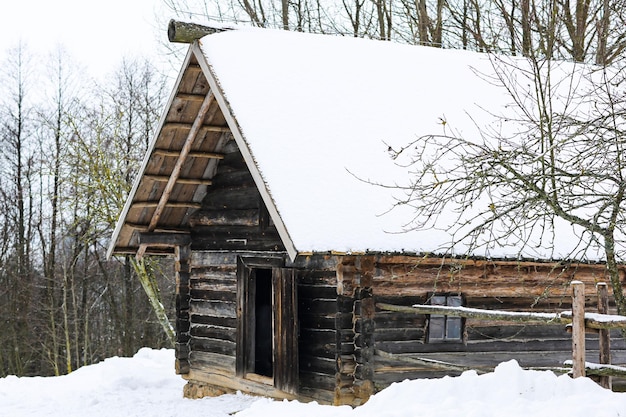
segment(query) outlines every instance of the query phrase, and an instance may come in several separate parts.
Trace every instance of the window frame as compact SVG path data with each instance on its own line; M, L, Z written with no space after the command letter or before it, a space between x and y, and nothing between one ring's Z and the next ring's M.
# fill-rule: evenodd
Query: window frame
M466 338L465 335L465 318L460 317L435 314L428 315L426 333L426 343L433 344L458 343L464 343ZM433 305L456 306L461 306L465 305L465 299L461 293L430 293L428 299L429 304ZM437 333L435 336L435 323L437 323ZM452 329L455 329L452 335Z

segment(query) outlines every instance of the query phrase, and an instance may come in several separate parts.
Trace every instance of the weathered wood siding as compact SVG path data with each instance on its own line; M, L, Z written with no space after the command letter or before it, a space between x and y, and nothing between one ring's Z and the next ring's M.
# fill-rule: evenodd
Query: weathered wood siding
M298 283L299 345L300 392L304 397L313 398L325 403L333 403L336 385L337 363L336 359L337 351L337 327L348 327L351 323L351 315L342 315L336 312L338 307L336 270L337 260L335 256L300 257L294 266L298 271Z
M598 265L560 265L556 268L553 264L474 261L461 261L434 259L423 259L395 256L378 256L376 262L373 293L375 301L399 305L428 304L430 293L462 294L467 307L497 310L524 311L559 311L571 308L571 292L568 284L573 278L586 282L587 311L595 311L597 304L594 284L605 279L603 269ZM559 366L566 360L571 359L571 336L564 327L514 324L467 319L463 343L426 343L427 316L384 311L376 311L374 339L376 349L398 355L409 355L472 366L494 366L503 361L515 359L523 366ZM451 373L423 366L377 357L374 377L376 388L380 389L395 381L407 378L436 377ZM616 339L612 342L613 363L626 363L624 340L615 332ZM590 361L597 361L598 351L597 335L588 334L587 339L587 354Z
M217 171L209 190L202 203L202 208L193 214L190 219L192 242L192 250L201 250L285 251L277 231L272 222L252 177L234 140L230 140L223 149L224 159L220 161Z
M193 379L200 383L210 383L223 377L231 379L228 385L258 393L264 393L260 386L237 379L236 360L238 330L237 315L237 257L259 256L259 252L230 252L194 251L191 259L189 316L190 320L189 365ZM313 260L301 258L297 265L289 264L297 273L297 284L299 333L298 342L299 373L297 394L304 399L315 399L324 403L333 403L337 372L336 357L337 290L336 285L335 258L329 256ZM345 315L346 327L351 323L351 315ZM283 253L274 253L274 256L287 256Z
M186 347L179 347L182 356L187 349L187 359L191 378L213 379L218 386L219 377L232 378L235 374L237 323L237 256L264 250L283 254L284 249L275 227L270 220L265 206L235 142L231 140L223 147L224 159L220 161L209 192L203 201L202 206L189 220L192 230L191 258L189 264L188 288L181 285L181 291L188 291L188 300L182 302L178 314L177 327L181 329L177 337L183 342L187 340ZM183 331L188 328L188 337Z
M207 371L233 377L235 373L235 343L237 331L236 296L236 263L232 262L233 256L226 256L222 258L217 254L204 254L195 251L192 257L190 287L190 347L189 362L192 369Z

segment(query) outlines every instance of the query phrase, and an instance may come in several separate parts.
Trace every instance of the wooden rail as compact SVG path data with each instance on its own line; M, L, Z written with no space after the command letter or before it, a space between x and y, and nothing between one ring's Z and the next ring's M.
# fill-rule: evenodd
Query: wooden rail
M613 329L626 330L626 316L608 315L608 292L606 283L597 284L598 298L598 313L587 313L583 310L585 306L584 293L584 283L575 280L571 284L572 290L572 311L565 311L558 313L526 312L519 312L487 310L473 308L430 305L414 305L410 307L381 303L376 304L377 308L383 310L414 314L433 314L449 316L499 321L521 322L528 324L566 325L572 331L572 373L574 377L583 376L587 373L591 375L603 375L599 382L605 388L610 388L611 382L607 375L622 376L626 375L626 368L610 366L610 339L608 330ZM598 333L600 338L600 364L592 364L585 361L585 332ZM383 356L394 356L381 351L377 353ZM438 366L451 366L455 365L439 363ZM424 361L424 359L412 358L417 361Z

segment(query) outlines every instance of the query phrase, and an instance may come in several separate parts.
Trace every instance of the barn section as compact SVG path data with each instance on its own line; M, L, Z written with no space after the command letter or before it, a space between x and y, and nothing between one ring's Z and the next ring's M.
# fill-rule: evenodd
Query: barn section
M191 44L159 126L114 233L109 254L172 255L176 261L176 371L188 380L184 395L198 397L237 390L275 397L357 405L395 380L459 373L426 364L428 358L466 366L493 366L503 360L516 359L524 366L557 366L570 357L571 341L564 328L549 326L526 326L383 311L375 306L380 302L406 306L430 303L516 311L559 311L570 306L567 284L574 278L586 282L589 309L596 303L593 284L604 279L604 265L594 262L553 262L508 260L505 252L498 261L477 255L453 257L432 252L444 238L431 232L391 235L386 232L401 220L402 212L381 216L394 197L355 178L354 173L398 173L381 146L382 131L401 141L416 133L415 113L422 115L418 124L425 124L439 112L413 99L423 84L417 76L434 77L442 68L425 68L424 62L433 58L460 73L473 72L482 62L459 56L426 48L407 48L381 43L261 30L236 30L213 34ZM377 66L368 74L363 65L373 53L407 72L396 76L400 83L368 90L362 82L380 76ZM623 339L613 340L613 363L625 363ZM336 73L346 75L339 83L328 85L323 82ZM596 337L588 335L589 357L597 347ZM384 113L372 103L388 103L393 111ZM447 118L454 121L455 110L446 102ZM459 89L453 79L439 88ZM459 97L460 115L470 106ZM485 86L475 85L482 97L488 96ZM349 66L355 62L362 75Z

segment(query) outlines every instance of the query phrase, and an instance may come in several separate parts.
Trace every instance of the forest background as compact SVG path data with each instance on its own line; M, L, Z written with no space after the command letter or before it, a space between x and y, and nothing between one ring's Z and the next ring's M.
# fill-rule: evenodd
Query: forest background
M35 55L20 43L4 52L0 73L0 375L60 375L111 356L130 356L143 346L156 348L171 346L171 338L156 317L138 275L160 291L161 302L171 318L174 305L172 260L156 258L139 265L130 257L107 260L105 254L111 233L158 121L173 79L147 58L124 57L117 70L102 80L89 79L72 58L59 49L44 57ZM155 25L165 28L169 18L219 22L383 40L419 45L526 56L532 59L556 59L588 63L600 66L621 64L626 46L626 0L278 0L162 0L167 12L155 17ZM177 66L179 49L163 44L160 54Z

